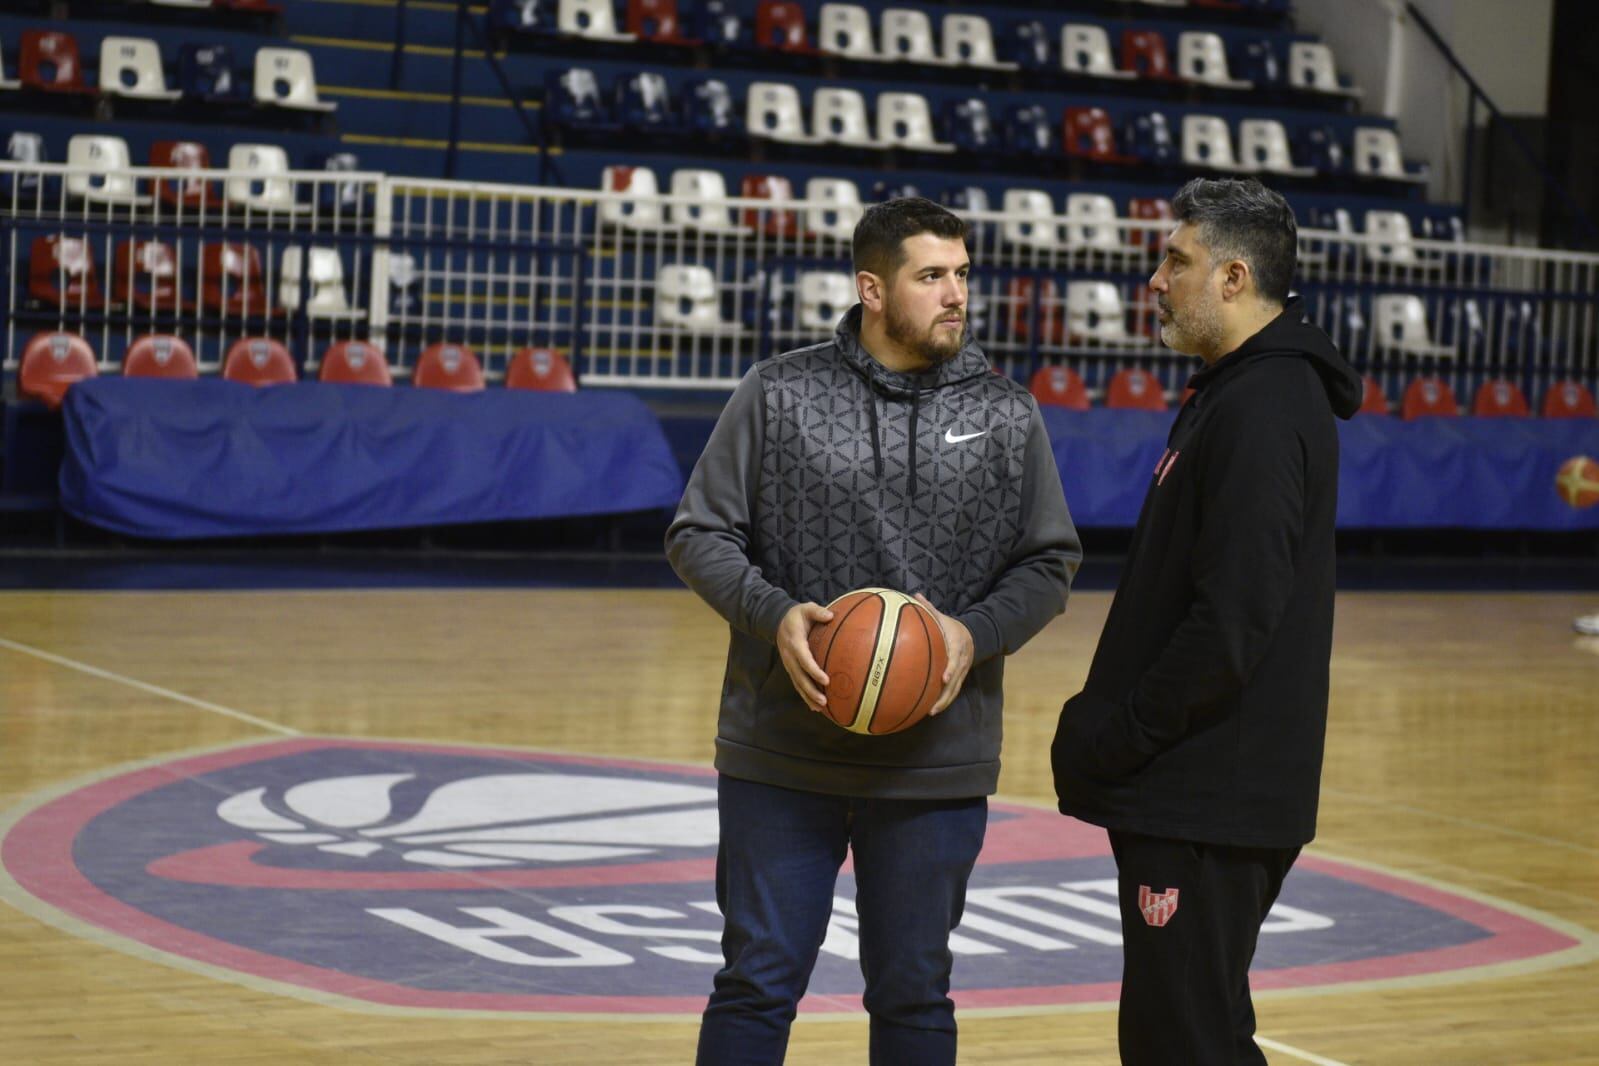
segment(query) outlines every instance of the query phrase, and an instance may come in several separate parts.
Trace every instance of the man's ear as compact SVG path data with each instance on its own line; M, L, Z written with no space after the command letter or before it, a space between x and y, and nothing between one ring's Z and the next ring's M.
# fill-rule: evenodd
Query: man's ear
M875 313L882 313L885 303L885 286L882 278L872 272L863 270L856 273L856 281L858 298L865 308Z
M1222 270L1222 296L1224 300L1235 300L1253 287L1252 272L1247 262L1241 259L1233 259L1224 264Z

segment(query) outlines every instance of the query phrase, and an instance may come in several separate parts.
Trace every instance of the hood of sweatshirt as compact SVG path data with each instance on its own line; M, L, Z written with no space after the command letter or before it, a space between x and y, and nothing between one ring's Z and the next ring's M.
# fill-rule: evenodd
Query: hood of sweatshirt
M1195 399L1202 402L1204 391L1220 380L1238 372L1245 366L1264 359L1288 357L1305 359L1312 364L1324 386L1333 411L1339 418L1348 419L1358 411L1362 401L1363 385L1361 377L1344 358L1325 332L1305 318L1302 298L1295 296L1287 300L1283 312L1231 353L1195 374L1187 384L1197 392Z

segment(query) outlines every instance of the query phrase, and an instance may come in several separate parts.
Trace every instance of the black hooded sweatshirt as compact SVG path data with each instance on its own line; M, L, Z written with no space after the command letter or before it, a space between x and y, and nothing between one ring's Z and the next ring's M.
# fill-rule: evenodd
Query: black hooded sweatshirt
M1063 706L1051 756L1060 811L1110 829L1234 846L1295 847L1314 837L1328 703L1328 676L1333 622L1338 441L1334 416L1348 419L1361 405L1362 381L1319 328L1305 321L1298 299L1238 349L1192 377L1193 394L1175 420L1134 531L1128 558L1083 690Z

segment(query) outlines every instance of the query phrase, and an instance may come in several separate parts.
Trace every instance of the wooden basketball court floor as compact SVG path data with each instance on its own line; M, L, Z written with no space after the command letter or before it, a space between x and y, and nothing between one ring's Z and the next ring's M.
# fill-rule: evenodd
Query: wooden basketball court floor
M254 740L317 735L472 743L709 764L726 629L691 595L680 590L436 589L0 593L0 813L137 762ZM1584 945L1549 965L1495 967L1452 978L1423 977L1259 996L1259 1031L1273 1063L1427 1065L1599 1062L1599 641L1573 636L1570 618L1599 608L1599 594L1346 593L1339 597L1330 731L1319 838L1308 852L1377 866L1535 912L1578 932ZM195 970L22 902L13 883L0 910L0 1061L10 1064L411 1063L662 1064L691 1062L697 1023L366 1011ZM1081 684L1110 596L1086 591L1010 665L1002 798L1049 805L1048 745L1060 701ZM1098 1008L962 1015L961 1059L971 1063L1114 1063L1115 1012ZM800 1016L788 1061L813 1065L865 1062L866 1028L860 1015L827 1021Z

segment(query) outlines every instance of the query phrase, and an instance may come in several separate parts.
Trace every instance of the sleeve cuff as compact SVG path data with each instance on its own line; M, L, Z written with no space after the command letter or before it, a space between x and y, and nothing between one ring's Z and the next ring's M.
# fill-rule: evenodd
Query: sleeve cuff
M999 631L990 617L984 612L972 610L955 617L967 628L971 635L974 649L973 659L974 665L985 661L1000 653L1003 645Z

